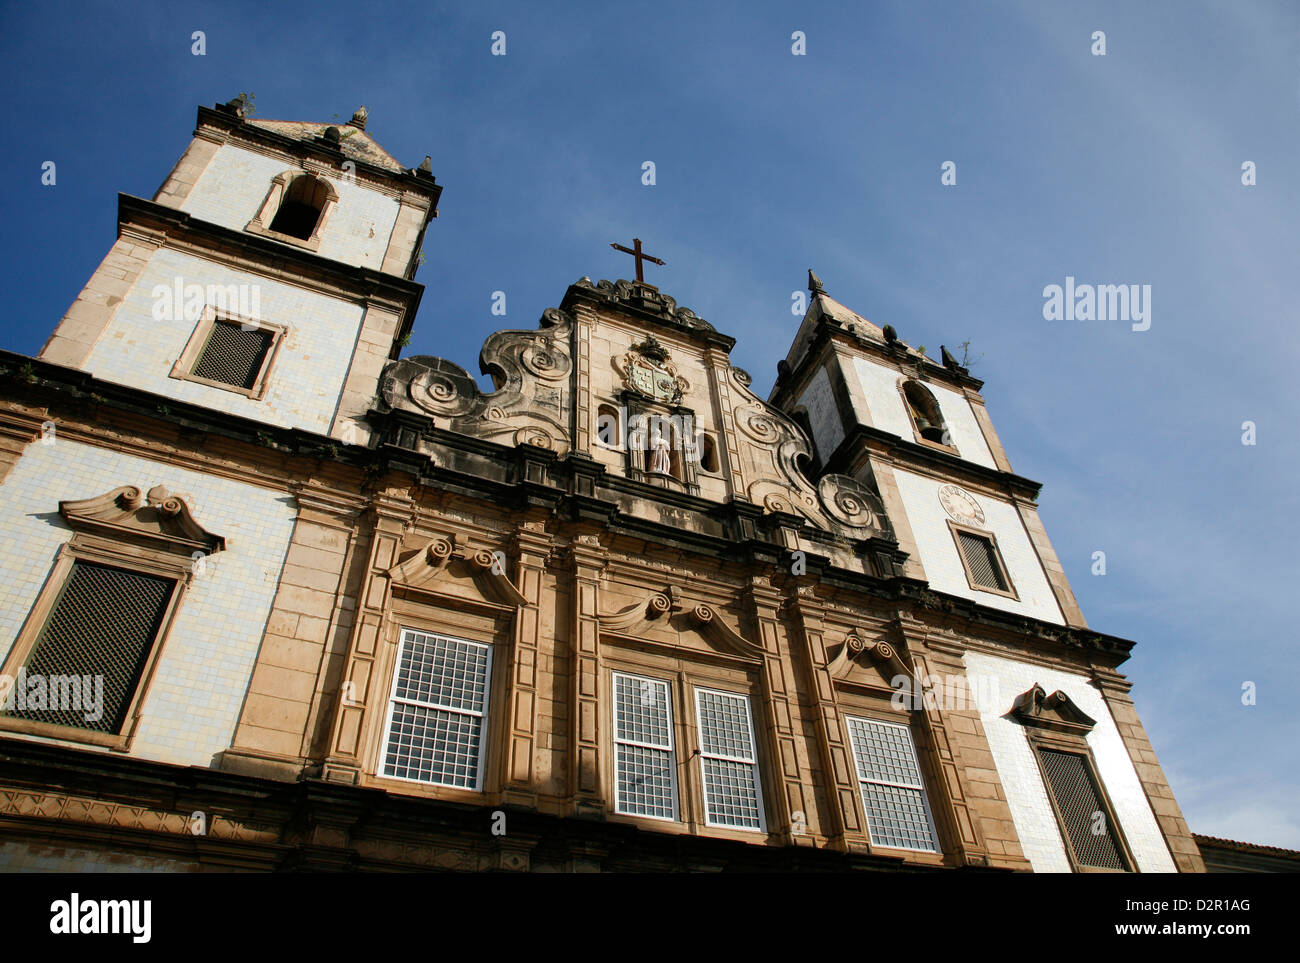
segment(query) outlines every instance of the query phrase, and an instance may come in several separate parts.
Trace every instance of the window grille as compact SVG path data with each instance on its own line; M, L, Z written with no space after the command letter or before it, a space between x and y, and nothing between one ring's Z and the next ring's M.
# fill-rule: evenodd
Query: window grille
M996 549L990 538L959 530L957 533L962 552L965 557L972 580L975 585L1003 592L1008 591L1008 585L997 556Z
M490 646L406 629L403 636L390 705L390 719L383 775L445 786L480 789L491 658Z
M264 329L247 330L238 323L219 320L214 322L211 333L192 372L193 376L248 390L256 385L273 340L273 333Z
M1044 772L1071 847L1079 864L1083 866L1126 871L1127 866L1114 836L1109 817L1103 805L1084 755L1045 748L1038 748Z
M670 686L663 681L615 673L613 677L614 693L614 729L616 784L616 812L673 820L677 818Z
M176 583L172 579L76 560L24 667L28 691L35 676L43 678L48 708L11 709L8 716L108 733L120 733L168 607ZM87 719L99 689L95 678L102 676L102 714L94 721Z
M755 745L750 715L749 700L746 696L697 688L696 696L706 820L709 825L762 830L763 820Z
M876 845L931 852L939 851L910 731L906 726L850 717L847 722L871 840Z

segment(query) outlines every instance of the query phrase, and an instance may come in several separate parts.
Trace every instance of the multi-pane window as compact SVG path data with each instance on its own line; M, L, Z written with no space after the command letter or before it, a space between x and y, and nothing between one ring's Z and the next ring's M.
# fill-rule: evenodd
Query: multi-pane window
M910 730L906 726L859 718L848 718L847 722L871 840L876 845L937 853L937 842Z
M1070 849L1077 864L1082 867L1124 871L1129 868L1115 836L1110 815L1102 800L1086 757L1082 754L1037 747L1048 788Z
M672 820L677 819L675 775L670 688L667 682L614 672L614 730L616 785L616 812Z
M992 536L953 526L954 532L969 582L972 587L1006 595L1015 595L1011 584L995 541Z
M23 668L25 682L40 678L44 695L39 705L22 704L6 712L13 717L107 733L120 733L177 585L174 579L79 560L75 561Z
M700 688L695 689L699 732L706 824L714 826L760 830L764 828L757 760L748 698L743 695Z
M274 340L274 333L269 330L224 320L216 320L213 324L210 334L191 372L194 377L250 391L256 386Z
M477 790L481 788L491 659L490 646L413 630L404 631L393 685L383 775L433 784Z

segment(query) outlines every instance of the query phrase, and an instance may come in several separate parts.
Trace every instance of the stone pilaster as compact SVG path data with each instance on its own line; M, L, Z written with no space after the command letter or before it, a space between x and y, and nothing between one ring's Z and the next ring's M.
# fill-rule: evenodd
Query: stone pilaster
M541 605L546 565L552 544L544 532L522 527L515 535L513 548L517 558L517 586L526 603L520 606L515 621L508 703L510 707L508 745L504 754L502 778L503 803L536 807L539 787L536 775L539 699L539 651L545 639L553 635L553 627L545 625Z
M577 535L571 545L572 585L569 665L569 715L568 724L569 794L571 810L576 815L601 815L606 809L606 797L602 779L600 740L601 703L600 698L601 669L599 620L600 574L608 558L593 535Z
M1087 624L1070 586L1069 582L1039 517L1036 505L1022 496L1013 495L1014 502L1027 532L1038 556L1047 579L1064 617L1066 624L1078 628L1086 628Z
M295 779L312 747L315 719L323 701L329 698L325 676L329 642L341 617L351 617L342 607L347 602L343 584L357 516L363 505L360 499L321 489L304 488L296 492L299 514L279 578L278 588L231 748L223 754L222 768Z
M752 578L745 594L745 603L758 628L763 663L761 673L762 717L754 720L755 728L768 734L769 752L776 763L769 784L778 791L770 794L767 821L769 833L780 834L783 843L796 845L813 845L808 832L816 812L812 786L804 781L803 775L809 768L804 741L797 731L797 695L787 653L782 652L783 635L778 619L778 612L784 600L781 592L771 586L766 578Z
M807 698L814 715L830 824L820 828L830 847L844 851L869 852L871 848L861 807L858 784L850 750L844 740L842 716L831 673L824 620L824 607L817 602L809 586L799 590L787 606L804 647L802 662L807 676Z
M361 772L364 733L383 713L384 686L373 678L389 597L389 571L396 562L402 538L413 517L414 505L407 497L389 493L376 496L373 503L373 530L369 562L356 597L357 609L349 651L344 692L335 717L329 752L324 764L323 777L328 780L350 783L358 782Z
M1139 780L1179 872L1190 873L1204 873L1206 868L1198 847L1177 803L1129 694L1132 685L1122 675L1110 669L1094 668L1091 674L1093 683L1099 690L1110 711L1133 764Z

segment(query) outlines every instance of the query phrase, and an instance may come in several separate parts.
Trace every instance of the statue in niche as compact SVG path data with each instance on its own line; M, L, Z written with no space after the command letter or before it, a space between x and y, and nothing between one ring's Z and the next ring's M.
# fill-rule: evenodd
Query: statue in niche
M656 430L652 438L650 452L651 450L650 471L656 473L671 474L670 444L662 431Z

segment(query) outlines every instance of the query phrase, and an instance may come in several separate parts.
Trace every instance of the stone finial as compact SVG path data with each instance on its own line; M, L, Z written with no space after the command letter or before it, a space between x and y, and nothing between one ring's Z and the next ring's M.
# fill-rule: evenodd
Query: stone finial
M810 292L815 295L820 294L826 294L825 290L819 277L814 273L812 269L808 269L808 288Z
M367 109L363 104L352 116L348 125L363 131L365 130L368 117L368 113Z
M333 145L337 146L341 141L341 133L337 126L329 126L323 132L322 136L324 140Z
M425 173L431 173L431 156L427 154L422 163L419 165L418 170Z
M896 331L890 323L883 326L883 332L886 342L891 343L895 342L899 339Z
M961 366L946 348L947 347L941 344L941 361L944 366L952 370L959 370Z

